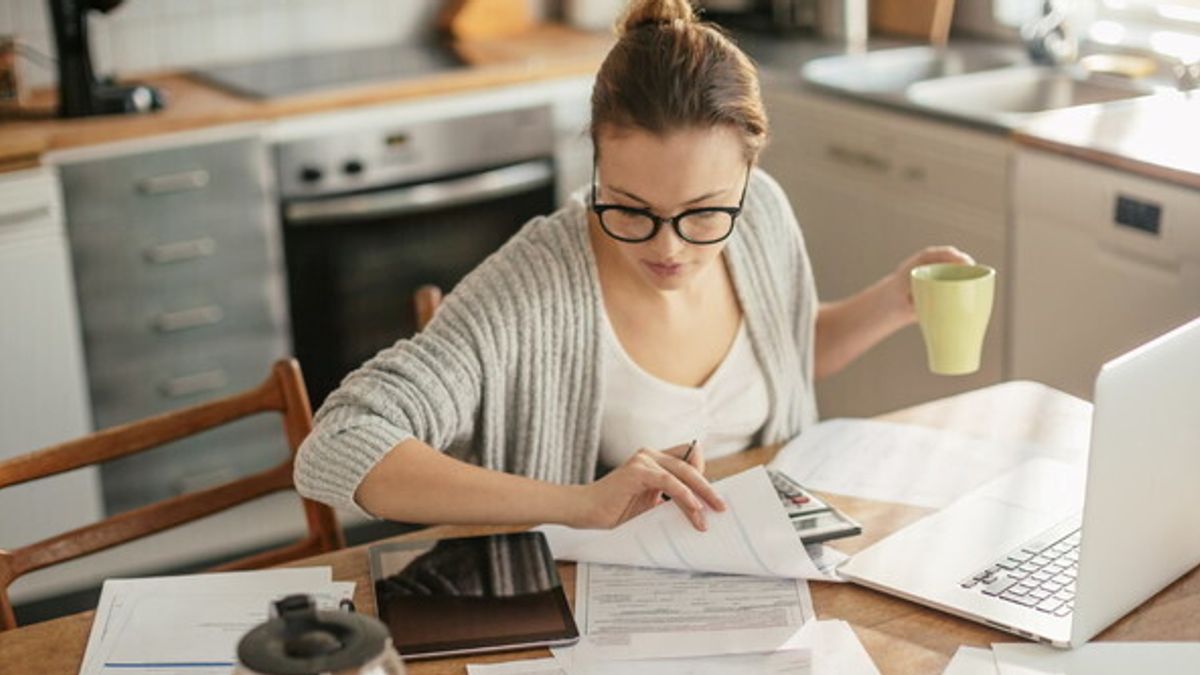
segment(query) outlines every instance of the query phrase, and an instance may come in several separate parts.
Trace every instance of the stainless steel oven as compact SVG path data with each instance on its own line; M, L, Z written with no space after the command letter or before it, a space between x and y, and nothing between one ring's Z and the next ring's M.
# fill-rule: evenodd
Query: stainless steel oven
M423 284L435 284L447 291L532 217L550 212L555 206L552 120L549 107L530 108L365 130L291 142L276 147L276 163L281 194L294 351L304 370L313 404L317 407L347 373L383 348L414 332L413 292Z

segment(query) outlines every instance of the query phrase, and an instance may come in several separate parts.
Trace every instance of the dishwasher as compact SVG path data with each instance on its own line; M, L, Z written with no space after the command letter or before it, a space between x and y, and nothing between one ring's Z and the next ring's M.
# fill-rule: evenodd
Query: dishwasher
M1012 377L1040 381L1090 401L1097 371L1104 362L1200 314L1200 190L1034 150L1017 152L1014 177L1015 196L1013 232L1014 266L1011 282L1013 305L1009 359Z

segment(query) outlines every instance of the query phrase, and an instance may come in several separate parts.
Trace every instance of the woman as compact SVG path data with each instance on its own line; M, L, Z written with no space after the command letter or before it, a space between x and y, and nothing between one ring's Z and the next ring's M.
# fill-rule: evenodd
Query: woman
M705 528L705 511L725 506L702 475L705 458L792 438L816 420L812 379L833 373L914 318L907 278L910 268L927 262L970 261L951 248L926 249L869 288L846 300L819 306L799 227L780 186L753 166L768 132L754 67L742 52L714 28L698 23L687 0L636 0L619 25L620 38L598 72L592 100L592 136L596 152L594 184L558 212L532 221L457 286L425 331L380 353L344 381L317 413L315 429L298 452L296 486L308 497L390 519L423 523L560 523L578 527L611 527L651 507L668 494L700 530Z

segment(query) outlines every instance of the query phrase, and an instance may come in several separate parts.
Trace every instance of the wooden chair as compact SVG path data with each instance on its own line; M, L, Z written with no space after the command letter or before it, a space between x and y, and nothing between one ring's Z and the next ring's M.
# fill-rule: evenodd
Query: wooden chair
M425 285L418 288L414 293L414 303L416 311L417 331L423 330L428 325L441 302L443 295L441 289L434 285Z
M102 550L209 515L269 494L293 488L293 463L297 449L312 427L312 413L299 366L293 358L275 362L270 376L256 388L218 400L101 431L59 445L0 462L0 488L127 456L255 414L270 411L280 412L290 452L289 459L275 467L235 481L158 502L107 518L97 523L10 551L0 550L0 631L16 628L16 621L7 592L12 581L26 573ZM219 566L217 570L239 570L265 567L345 547L345 540L332 508L303 498L309 535L300 541Z

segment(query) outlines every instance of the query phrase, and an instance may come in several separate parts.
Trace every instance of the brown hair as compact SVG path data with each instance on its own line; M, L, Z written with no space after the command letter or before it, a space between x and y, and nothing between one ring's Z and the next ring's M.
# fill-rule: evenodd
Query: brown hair
M755 65L722 31L697 19L688 0L633 0L616 26L618 40L601 65L593 89L591 134L594 146L601 128L639 128L659 135L683 128L729 125L741 133L747 160L754 160L765 143L769 125L761 98Z

